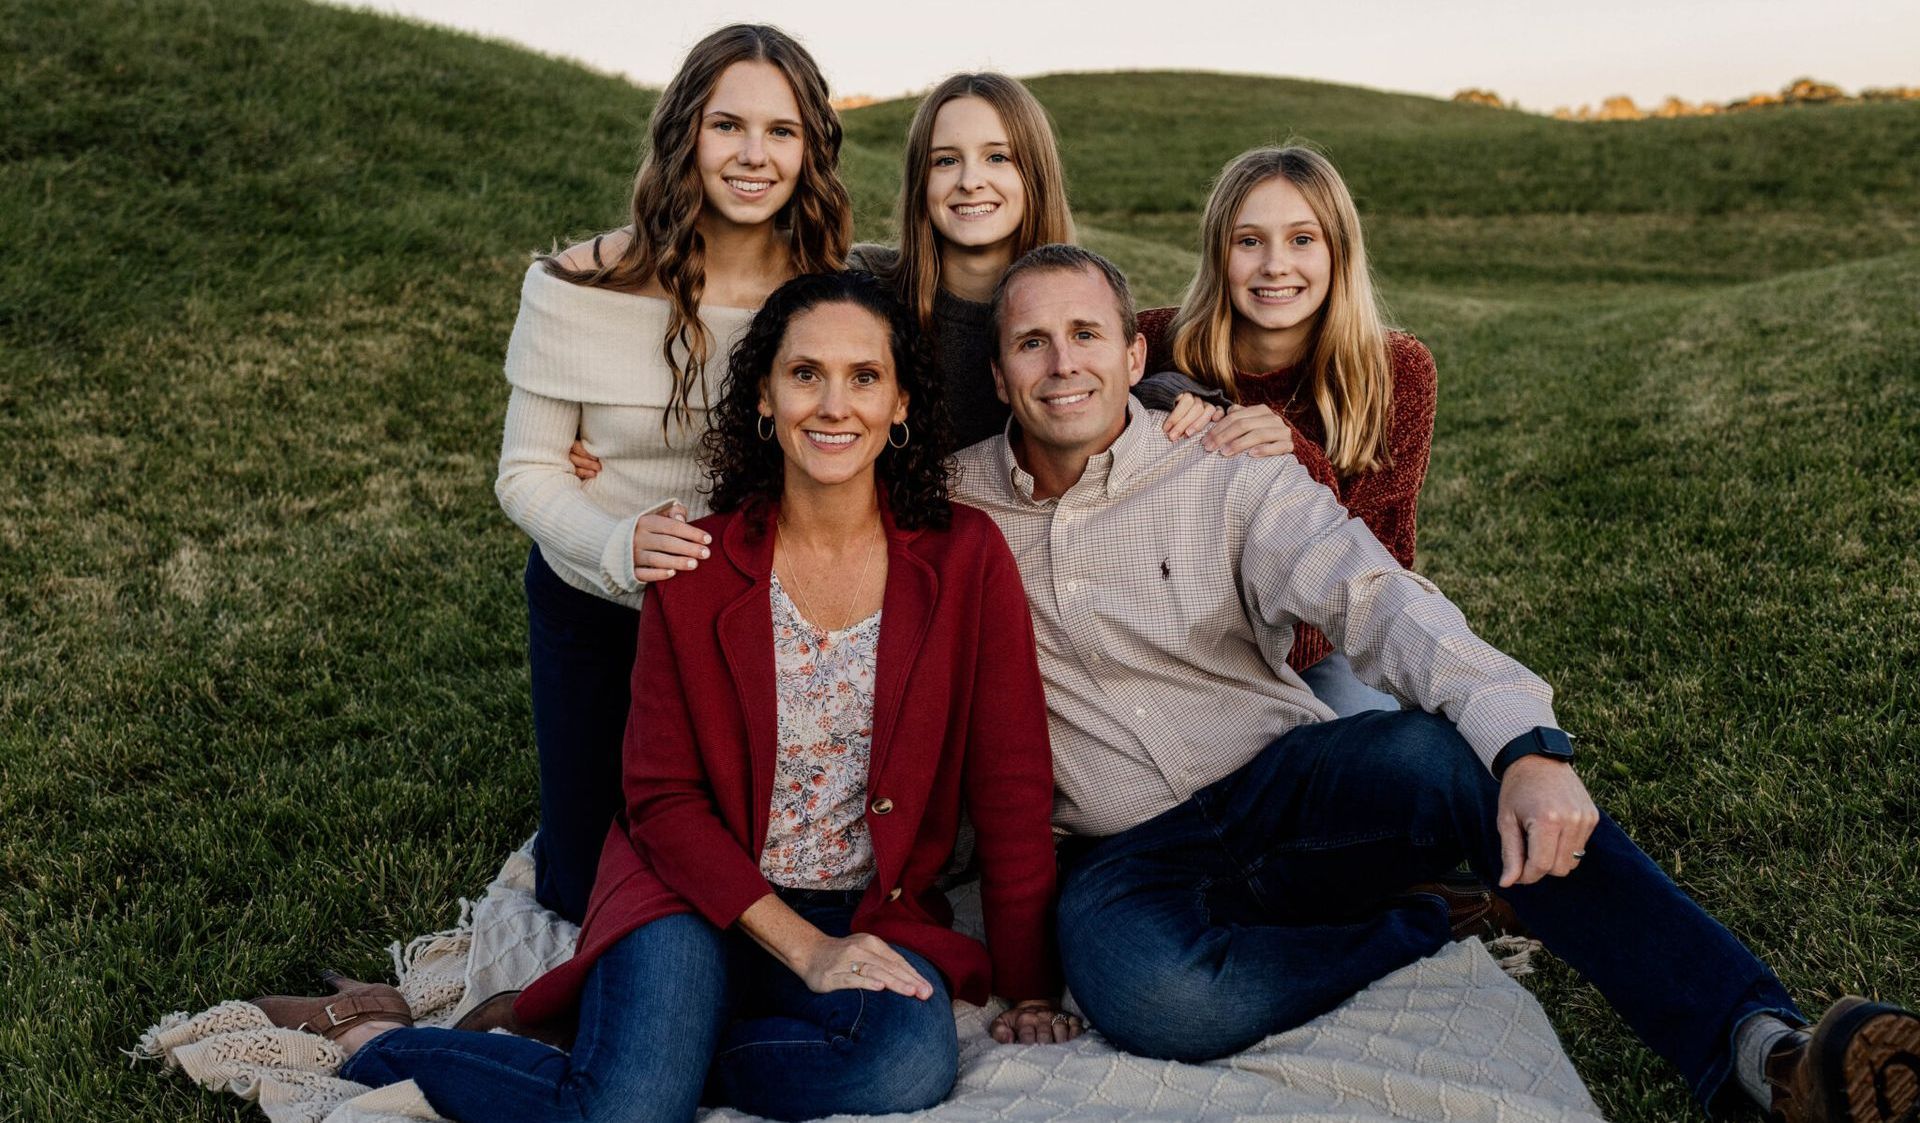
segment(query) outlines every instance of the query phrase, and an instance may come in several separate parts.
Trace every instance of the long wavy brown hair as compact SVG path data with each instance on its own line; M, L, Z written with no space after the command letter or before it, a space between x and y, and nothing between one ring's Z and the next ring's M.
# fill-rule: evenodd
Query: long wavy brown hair
M1176 367L1198 381L1222 388L1231 399L1238 400L1232 339L1234 313L1228 291L1226 268L1236 218L1249 193L1264 182L1283 176L1302 193L1319 223L1331 257L1330 286L1307 345L1307 381L1326 433L1328 458L1339 475L1349 477L1392 465L1389 438L1392 404L1392 376L1384 317L1373 287L1360 221L1349 190L1329 160L1309 147L1293 145L1252 149L1231 161L1216 178L1202 219L1202 249L1199 269L1174 319L1172 354Z
M785 32L768 25L736 24L718 29L695 45L654 106L648 125L648 143L635 177L631 203L631 241L613 261L600 262L597 241L593 268L573 269L551 255L542 259L554 275L577 284L634 292L656 278L671 306L661 352L675 379L665 422L691 423L693 390L698 386L703 408L708 399L704 370L712 356L713 339L697 315L705 284L705 246L697 224L706 203L695 156L702 114L724 70L738 62L768 62L782 71L800 108L804 154L801 174L791 199L775 217L776 227L787 234L792 266L797 274L841 268L853 234L851 199L837 172L844 131L818 67L809 52Z
M927 210L926 195L930 173L932 132L938 112L947 102L966 97L979 97L994 109L1007 133L1011 155L1025 188L1024 214L1013 245L1012 261L1041 245L1074 242L1075 233L1053 126L1045 109L1021 82L997 72L957 73L939 84L921 100L907 132L903 185L897 211L900 245L898 262L890 279L924 331L931 331L934 304L940 281L940 240Z

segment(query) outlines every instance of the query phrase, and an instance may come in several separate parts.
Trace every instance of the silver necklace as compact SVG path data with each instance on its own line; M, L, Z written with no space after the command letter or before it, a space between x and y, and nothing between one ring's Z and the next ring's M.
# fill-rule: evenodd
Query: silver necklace
M799 606L808 624L823 635L833 631L818 622L823 618L816 615L805 593L798 569L794 568L790 575L794 580L794 593L799 597ZM877 538L870 538L859 580L853 588L843 614L851 611L852 606L856 604L870 574ZM790 550L789 555L791 560L794 552ZM884 537L884 532L878 537Z

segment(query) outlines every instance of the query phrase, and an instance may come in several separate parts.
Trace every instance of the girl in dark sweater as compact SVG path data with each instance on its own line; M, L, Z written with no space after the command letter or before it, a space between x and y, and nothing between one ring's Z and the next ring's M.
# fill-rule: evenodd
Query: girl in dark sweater
M871 271L892 283L921 325L944 384L958 447L1000 434L1009 413L994 391L990 367L994 347L987 304L995 286L1013 260L1037 246L1076 238L1054 132L1046 111L1021 82L997 73L961 73L944 80L922 100L908 129L902 190L898 204L899 249L869 243L853 247L849 267Z
M1237 406L1267 405L1294 427L1292 453L1370 529L1404 567L1413 566L1417 500L1427 468L1435 414L1436 378L1432 355L1411 335L1386 330L1373 290L1358 217L1344 180L1323 156L1304 147L1266 147L1244 153L1220 172L1204 212L1201 266L1181 307L1144 311L1139 323L1149 342L1148 371L1158 372L1135 391L1148 405L1172 410L1164 428L1172 439L1184 439ZM1398 700L1365 684L1319 631L1300 625L1288 662L1338 715L1399 707Z

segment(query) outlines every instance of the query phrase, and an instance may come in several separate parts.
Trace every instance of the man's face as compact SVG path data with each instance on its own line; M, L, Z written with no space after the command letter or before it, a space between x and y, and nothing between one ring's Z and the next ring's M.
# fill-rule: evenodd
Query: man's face
M1091 268L1038 270L1017 275L1004 297L994 375L998 394L1009 406L1029 452L1054 459L1095 456L1111 445L1125 427L1129 388L1142 377L1146 350L1144 336L1125 337L1117 298L1104 279Z

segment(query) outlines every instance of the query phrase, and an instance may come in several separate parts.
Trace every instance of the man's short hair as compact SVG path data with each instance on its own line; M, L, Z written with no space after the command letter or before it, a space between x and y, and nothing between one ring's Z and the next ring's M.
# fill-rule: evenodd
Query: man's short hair
M1092 251L1073 244L1054 243L1037 247L1018 258L1001 277L992 294L990 305L991 329L994 334L994 354L999 354L1003 310L1006 295L1015 279L1024 273L1092 271L1105 281L1113 294L1120 314L1124 342L1130 344L1139 331L1133 301L1126 277L1111 261Z

